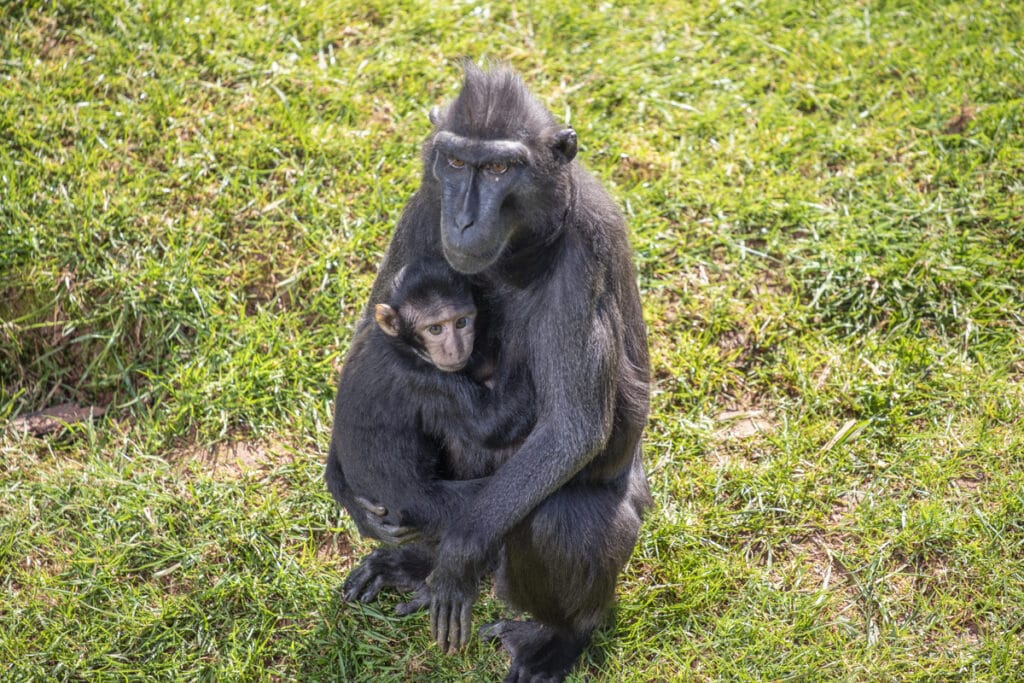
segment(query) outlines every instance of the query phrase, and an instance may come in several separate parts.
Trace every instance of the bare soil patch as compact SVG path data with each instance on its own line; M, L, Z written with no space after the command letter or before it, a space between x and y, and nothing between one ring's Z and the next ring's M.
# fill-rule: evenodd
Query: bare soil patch
M233 480L267 472L279 465L294 460L294 452L283 443L263 440L233 440L208 446L195 445L178 448L169 455L169 461L180 467L186 467L188 463L200 463L216 480Z

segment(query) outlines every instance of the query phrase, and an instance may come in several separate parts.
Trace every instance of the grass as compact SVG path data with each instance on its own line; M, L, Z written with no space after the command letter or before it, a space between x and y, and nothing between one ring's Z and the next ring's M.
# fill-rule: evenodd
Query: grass
M336 593L343 574L369 549L321 485L334 379L398 212L417 184L428 109L455 94L458 56L508 59L552 110L579 129L582 161L608 186L628 214L653 354L654 399L644 452L657 503L621 584L616 614L573 674L573 680L1013 680L1024 667L1024 93L1024 10L1010 2L714 2L541 4L286 1L26 0L0 8L0 423L60 402L104 406L106 416L39 439L8 428L0 436L0 678L7 680L494 680L504 671L505 656L481 642L452 658L430 645L425 614L392 617L393 597L369 607L345 605ZM476 607L477 624L502 613L499 601L487 596Z

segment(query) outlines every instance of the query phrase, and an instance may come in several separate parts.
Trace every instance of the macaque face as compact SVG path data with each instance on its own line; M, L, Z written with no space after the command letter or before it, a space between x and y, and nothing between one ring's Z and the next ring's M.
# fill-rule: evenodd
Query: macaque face
M414 328L422 349L437 368L446 372L460 371L468 362L474 345L476 308L443 306L429 315L423 315L415 323Z
M381 329L390 336L407 339L419 356L444 372L456 372L467 365L473 350L475 331L476 307L470 302L456 305L449 301L442 301L420 308L407 304L397 310L385 304L378 304L375 309L375 318Z

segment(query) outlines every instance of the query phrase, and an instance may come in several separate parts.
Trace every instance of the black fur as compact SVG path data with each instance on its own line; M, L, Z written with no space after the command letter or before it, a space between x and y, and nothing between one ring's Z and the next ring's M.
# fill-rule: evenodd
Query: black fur
M473 364L462 372L444 373L415 352L420 342L401 325L399 337L387 336L372 320L360 325L343 366L336 398L333 432L325 474L332 496L348 510L362 535L390 542L418 540L435 541L468 492L476 491L482 482L448 481L490 472L506 457L509 445L521 439L532 423L532 411L520 400L520 409L510 411L506 405L516 403L504 394L498 402L494 394L472 378ZM460 304L473 301L469 281L440 260L414 262L393 279L391 292L381 299L400 312L408 307L421 309L441 301ZM483 333L487 325L481 320L474 349L474 364L491 362ZM459 467L459 476L453 472L447 452L479 460ZM359 499L384 509L368 524L368 507Z
M530 612L534 621L498 622L481 633L502 643L513 658L507 681L562 680L613 603L615 580L632 552L650 496L641 461L641 434L648 414L649 364L646 336L624 219L602 186L575 162L576 134L556 121L509 69L484 71L467 64L463 89L452 105L432 116L436 130L423 146L423 182L403 212L374 287L376 301L402 266L425 256L444 256L453 267L470 275L488 310L492 335L502 343L494 378L495 397L527 384L537 415L520 447L467 495L439 498L425 527L442 530L436 563L428 579L429 595L417 594L416 606L431 603L431 630L444 650L466 643L470 614L481 577L501 558L495 577L499 593L511 606ZM406 546L376 551L355 571L364 585L406 587L427 569L412 562L418 551ZM483 176L484 168L450 163L463 137L469 162L484 158L490 140L496 155L526 147L528 159L500 177ZM415 444L420 437L412 423L388 434ZM465 463L451 464L453 477L468 476ZM393 449L395 445L374 443L374 448Z

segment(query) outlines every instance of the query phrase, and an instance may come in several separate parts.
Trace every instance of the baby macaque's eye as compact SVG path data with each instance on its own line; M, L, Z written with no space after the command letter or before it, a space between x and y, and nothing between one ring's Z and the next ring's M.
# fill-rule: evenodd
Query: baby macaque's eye
M461 169L465 167L465 162L459 158L449 157L447 160L450 166L456 169Z
M442 325L438 324L433 324L427 328L429 333L435 336L441 335L443 329Z
M465 328L468 323L468 317L463 317L456 320L455 325L456 329L461 329Z
M495 162L484 165L484 169L490 173L497 175L503 174L508 170L509 166L507 163L501 162Z

